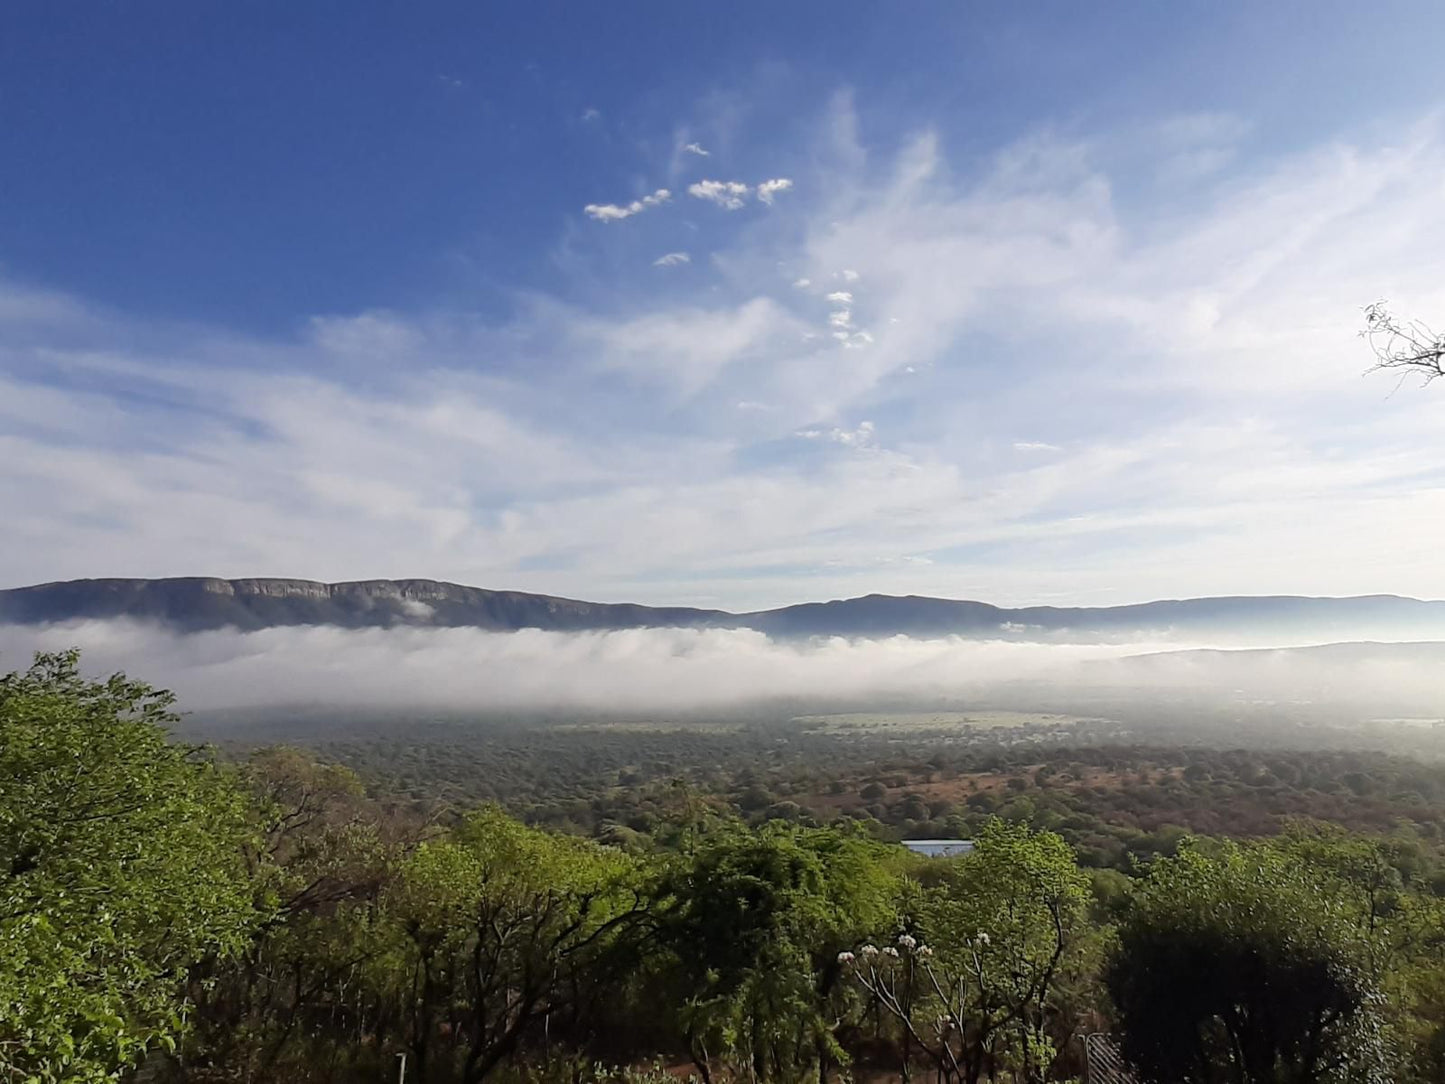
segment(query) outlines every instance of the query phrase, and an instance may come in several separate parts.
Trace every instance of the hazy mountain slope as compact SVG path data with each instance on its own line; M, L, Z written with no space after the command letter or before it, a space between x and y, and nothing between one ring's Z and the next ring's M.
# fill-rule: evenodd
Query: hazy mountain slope
M1371 630L1418 634L1424 639L1445 634L1445 603L1382 595L1341 598L1286 596L1243 596L1169 600L1102 608L1025 607L1008 609L983 603L914 596L871 595L854 599L800 605L741 615L740 623L777 635L925 635L990 633L1036 638L1065 632L1126 635L1151 632L1210 633L1247 629L1263 635L1272 633L1357 638Z
M746 627L778 637L836 635L855 637L960 635L1044 639L1063 636L1123 637L1151 633L1204 636L1226 631L1352 639L1390 635L1424 639L1445 638L1445 603L1389 596L1343 598L1235 597L1171 600L1107 608L1032 607L1009 609L974 601L876 595L741 614L713 610L596 603L521 592L495 591L423 579L361 581L331 584L303 580L262 578L230 580L197 577L169 579L103 579L68 581L0 591L0 623L33 624L82 619L125 618L154 621L184 631L233 627L245 630L277 626L324 625L352 628L404 625L477 628L504 631L532 628L563 631L655 627Z
M1405 710L1445 721L1445 641L1394 643L1350 642L1288 648L1231 650L1205 649L1162 652L1089 662L1079 672L1088 680L1133 690L1203 688L1229 692L1234 698L1305 701L1323 705L1368 704L1377 716Z

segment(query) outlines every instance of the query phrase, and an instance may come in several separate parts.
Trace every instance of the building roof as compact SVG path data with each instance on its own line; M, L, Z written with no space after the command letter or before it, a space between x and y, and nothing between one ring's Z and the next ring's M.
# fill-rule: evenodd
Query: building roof
M970 853L975 847L974 841L962 839L920 839L916 840L903 840L901 844L915 853L929 857L947 857Z

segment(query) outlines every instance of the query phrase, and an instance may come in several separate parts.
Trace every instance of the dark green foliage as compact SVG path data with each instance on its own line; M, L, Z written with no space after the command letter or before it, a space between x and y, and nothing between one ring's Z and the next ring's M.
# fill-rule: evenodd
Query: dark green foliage
M678 1030L693 1061L708 1080L717 1061L760 1080L797 1080L847 1059L835 1039L840 973L838 954L863 938L894 929L900 881L892 869L898 857L853 829L801 829L774 822L752 831L735 822L716 825L707 834L687 840L683 854L669 862L658 888L661 904L657 943L664 953Z
M1105 979L1120 1015L1125 1051L1150 1079L1165 1084L1386 1081L1381 989L1369 922L1343 878L1305 859L1296 848L1226 843L1207 849L1192 845L1155 864L1119 929L1119 947L1108 967Z

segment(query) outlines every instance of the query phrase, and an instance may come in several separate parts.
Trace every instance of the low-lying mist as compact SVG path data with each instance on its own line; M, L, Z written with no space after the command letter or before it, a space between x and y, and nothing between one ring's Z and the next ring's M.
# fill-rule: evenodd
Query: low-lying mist
M1445 644L1350 644L1256 651L1214 651L1209 644L1150 641L1104 644L1071 644L941 638L774 640L752 630L648 629L575 633L419 628L347 630L331 627L284 627L251 632L228 630L183 634L131 621L87 621L38 626L0 626L0 670L22 667L34 651L81 647L85 671L96 674L119 670L175 691L187 711L317 705L365 709L416 708L471 711L541 711L670 712L731 708L758 701L935 703L940 698L982 698L1005 687L1039 689L1054 697L1069 690L1177 691L1218 697L1342 702L1398 711L1404 707L1445 716Z

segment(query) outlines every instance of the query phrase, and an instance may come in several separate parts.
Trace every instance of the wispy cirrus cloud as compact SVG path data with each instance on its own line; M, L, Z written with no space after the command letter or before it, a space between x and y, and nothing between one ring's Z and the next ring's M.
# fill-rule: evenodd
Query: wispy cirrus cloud
M801 430L797 435L803 439L816 440L820 439L851 447L865 448L874 446L876 442L876 429L873 421L863 420L856 428L850 429L835 427L826 430L813 428Z
M1108 139L1026 137L967 167L948 162L946 142L926 132L895 150L829 158L826 186L797 170L788 217L708 215L707 260L676 276L651 270L652 253L695 244L670 214L622 231L586 231L630 261L607 291L534 292L502 320L460 308L322 315L294 334L270 339L107 312L79 298L0 281L0 555L10 583L101 574L281 574L333 579L410 574L608 599L762 605L868 591L1101 602L1180 594L1269 592L1445 594L1445 568L1425 524L1445 521L1445 453L1438 439L1439 396L1399 394L1361 379L1358 306L1382 294L1414 312L1445 311L1445 225L1437 211L1445 145L1428 122L1388 142L1338 140L1261 159L1235 158L1197 180L1188 206L1122 200ZM612 222L660 205L660 191L615 208ZM834 113L819 139L860 127ZM905 552L921 563L879 562Z

